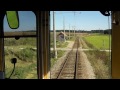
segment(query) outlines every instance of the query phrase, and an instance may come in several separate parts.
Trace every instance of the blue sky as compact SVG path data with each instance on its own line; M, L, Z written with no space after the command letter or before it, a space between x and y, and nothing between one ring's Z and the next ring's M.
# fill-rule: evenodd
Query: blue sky
M108 18L107 16L103 16L99 11L75 11L76 13L74 18L74 11L55 11L55 23L56 21L55 26L56 30L59 29L63 29L63 17L65 20L65 29L69 29L69 23L70 25L70 29L72 29L75 25L76 29L83 30L90 30L101 29L105 30L103 29L108 29ZM53 29L53 12L51 12L51 29ZM111 25L111 19L109 16L109 25Z
M74 11L59 11L55 11L55 27L56 31L58 29L63 29L63 17L65 21L65 29L69 29L69 23L70 25L70 29L73 29L74 25L76 29L79 30L90 30L101 29L105 30L103 29L108 29L108 18L107 16L103 16L99 11L75 11L76 12L74 15ZM4 30L7 31L13 31L22 30L22 31L27 30L34 30L36 27L36 19L35 14L31 11L19 11L18 14L19 12L19 17L20 25L18 29L16 30L16 29L14 30L10 29L7 22L6 17L4 19ZM52 31L53 27L53 13L51 10L50 15L50 28ZM111 25L111 17L110 20L109 24Z
M19 16L19 28L17 29L13 29L9 28L6 17L5 15L4 20L4 30L7 31L19 31L17 30L21 31L30 30L35 30L36 28L36 18L35 14L31 11L20 11L18 12Z

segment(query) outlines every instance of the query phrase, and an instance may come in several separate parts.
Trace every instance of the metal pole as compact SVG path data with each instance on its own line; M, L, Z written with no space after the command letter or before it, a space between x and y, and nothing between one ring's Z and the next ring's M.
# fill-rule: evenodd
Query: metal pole
M75 20L74 32L74 38L75 36L75 32L76 22ZM76 12L74 10L74 21L75 19L75 14Z
M69 25L69 40L70 38L70 23Z
M72 26L72 36L74 36L74 26Z
M53 10L53 28L54 34L53 32L54 36L54 52L55 58L57 58L57 54L56 45L56 36L55 23L55 12Z
M74 27L74 38L75 36L75 25Z
M64 42L65 40L65 20L63 16L63 24L64 36Z

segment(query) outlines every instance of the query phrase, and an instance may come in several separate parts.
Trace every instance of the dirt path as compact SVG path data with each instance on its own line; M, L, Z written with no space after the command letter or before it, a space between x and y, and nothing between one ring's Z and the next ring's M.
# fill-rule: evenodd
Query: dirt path
M81 59L80 57L81 61L81 67L82 71L81 69L81 75L80 79L95 79L95 75L92 67L91 64L88 59L86 55L83 51L80 50L80 55ZM53 67L51 69L51 79L55 79L56 77L55 73L59 71L59 69L64 61L65 56L66 56L69 51L67 51L64 55L63 57L62 57L58 60L57 61ZM74 43L75 42L72 42L70 41L67 47L68 48L72 48L72 47ZM82 47L79 48L82 49Z

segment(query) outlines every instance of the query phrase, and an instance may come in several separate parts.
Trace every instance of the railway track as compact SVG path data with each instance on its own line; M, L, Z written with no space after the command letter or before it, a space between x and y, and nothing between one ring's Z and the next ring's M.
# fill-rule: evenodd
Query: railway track
M80 69L81 71L80 58L80 53L78 49L80 47L79 38L76 38L76 39L72 48L72 49L68 54L64 63L63 64L63 65L60 70L57 76L57 79L78 79L79 78L81 74Z

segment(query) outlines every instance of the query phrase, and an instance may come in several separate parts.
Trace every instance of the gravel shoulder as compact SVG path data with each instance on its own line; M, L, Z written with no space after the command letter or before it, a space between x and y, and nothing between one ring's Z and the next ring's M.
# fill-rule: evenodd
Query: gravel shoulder
M91 64L88 59L86 55L83 51L80 51L80 55L81 63L81 75L80 79L95 79L95 75L92 67Z

